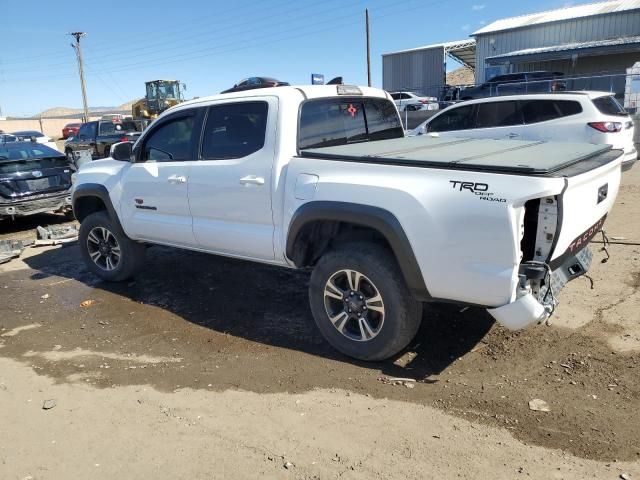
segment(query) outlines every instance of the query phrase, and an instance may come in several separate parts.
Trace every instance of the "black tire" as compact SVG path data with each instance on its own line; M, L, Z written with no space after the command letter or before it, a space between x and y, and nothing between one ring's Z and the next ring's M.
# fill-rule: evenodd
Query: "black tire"
M324 254L319 260L312 273L309 288L309 298L313 317L321 333L328 342L341 353L360 360L377 361L386 359L396 354L406 347L414 337L421 323L422 304L413 298L394 257L389 250L375 244L358 242L346 244ZM368 311L362 310L362 315L372 315L370 326L375 326L374 335L369 339L360 325L360 318L351 317L345 321L341 332L330 319L330 313L337 313L344 304L343 315L353 315L346 312L348 302L325 296L325 288L330 278L336 286L340 279L340 274L345 271L356 271L364 276L362 289L365 299L365 306L360 301L360 308L366 309L366 298L376 293L367 294L364 290L368 288L371 293L377 291L382 299L383 318L371 306ZM346 297L351 289L339 288ZM359 326L361 334L358 340L358 333L353 333ZM374 316L378 316L378 322L376 327ZM335 306L337 310L330 312Z
M117 282L127 280L134 276L143 264L146 248L143 244L134 241L128 238L117 223L112 220L106 211L99 211L89 215L81 222L79 233L79 243L81 254L89 270L105 281ZM95 239L95 232L101 232L100 228L108 231L111 236L107 235L112 251L108 254L102 255L97 262L92 259L90 249L95 250L97 243L88 237L93 231ZM119 255L117 263L114 268L110 269L101 258L111 257L111 266L113 267L115 256L113 249L114 245L119 247ZM106 238L99 234L98 238Z
M109 157L110 151L110 149L111 145L106 145L103 152L103 158L105 158Z

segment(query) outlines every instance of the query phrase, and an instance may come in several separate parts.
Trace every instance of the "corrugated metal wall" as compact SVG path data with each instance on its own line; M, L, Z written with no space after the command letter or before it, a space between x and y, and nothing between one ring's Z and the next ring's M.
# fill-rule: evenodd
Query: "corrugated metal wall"
M481 82L485 80L484 67L484 58L528 48L544 47L569 43L614 38L623 36L640 35L640 10L636 10L561 21L527 27L506 31L483 34L476 36L477 45L476 50L476 82Z
M438 97L443 87L445 72L444 60L445 56L443 47L436 47L426 50L393 54L383 56L383 88L388 91L396 91L400 90L416 92L428 96Z

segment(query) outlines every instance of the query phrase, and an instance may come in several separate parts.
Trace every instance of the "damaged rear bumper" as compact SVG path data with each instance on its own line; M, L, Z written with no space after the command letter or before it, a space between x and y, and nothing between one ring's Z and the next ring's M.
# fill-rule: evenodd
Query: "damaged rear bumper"
M21 200L5 203L0 203L0 216L26 216L40 213L60 211L71 209L71 195L69 190L64 192L48 195L42 195L34 197L19 199Z
M533 324L543 322L552 314L557 302L555 296L568 282L577 278L587 272L592 262L593 255L588 247L581 250L574 256L567 258L548 275L547 284L535 294L529 289L519 288L516 300L505 305L487 310L496 321L506 328L513 330L521 329Z

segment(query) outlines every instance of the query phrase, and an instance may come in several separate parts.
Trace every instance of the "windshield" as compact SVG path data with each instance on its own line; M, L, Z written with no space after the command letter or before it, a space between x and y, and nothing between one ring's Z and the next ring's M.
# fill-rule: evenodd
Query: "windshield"
M161 98L173 99L177 99L176 89L176 85L173 83L161 83L158 88L159 94Z

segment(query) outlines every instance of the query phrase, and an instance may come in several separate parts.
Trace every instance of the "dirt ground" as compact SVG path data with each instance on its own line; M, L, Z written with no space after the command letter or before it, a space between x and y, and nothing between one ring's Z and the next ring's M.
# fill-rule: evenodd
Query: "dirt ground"
M496 325L483 310L432 304L425 309L422 330L404 354L384 363L360 363L335 353L317 333L305 299L309 274L159 247L150 247L145 271L133 282L117 285L102 283L84 269L75 246L26 249L21 258L0 267L0 479L139 478L288 478L305 479L542 478L546 479L621 478L640 479L640 245L640 166L625 174L617 204L605 226L612 241L609 261L598 243L593 243L594 261L590 273L565 287L552 326L539 326L513 334ZM35 225L64 222L63 216L40 216L0 226L0 238L35 238ZM527 402L535 398L547 401L550 412L531 411ZM395 385L380 380L386 377L409 377L417 382ZM46 400L55 400L54 408L42 409Z

